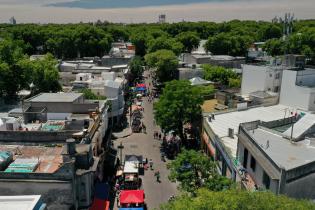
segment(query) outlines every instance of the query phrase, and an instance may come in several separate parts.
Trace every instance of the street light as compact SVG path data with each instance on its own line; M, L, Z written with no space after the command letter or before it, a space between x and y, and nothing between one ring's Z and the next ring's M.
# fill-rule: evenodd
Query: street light
M123 147L122 142L120 142L120 146L119 144L118 148L120 151L120 163L122 163L122 150L124 149L124 145Z

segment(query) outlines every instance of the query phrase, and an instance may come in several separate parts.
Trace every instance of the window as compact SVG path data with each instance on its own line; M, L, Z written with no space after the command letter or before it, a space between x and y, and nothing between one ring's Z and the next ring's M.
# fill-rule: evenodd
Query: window
M250 166L253 171L255 171L256 165L256 161L254 157L252 155L251 157L251 161Z
M82 79L84 78L80 77L80 81L84 80Z
M279 92L279 86L277 86L274 88L274 92L277 92L275 93Z
M244 149L244 153L243 162L243 167L246 168L247 168L247 163L248 155L248 151L245 147Z
M279 79L280 77L280 73L276 73L275 78L275 79Z
M263 183L266 189L269 189L270 187L270 179L269 175L265 172L263 174Z

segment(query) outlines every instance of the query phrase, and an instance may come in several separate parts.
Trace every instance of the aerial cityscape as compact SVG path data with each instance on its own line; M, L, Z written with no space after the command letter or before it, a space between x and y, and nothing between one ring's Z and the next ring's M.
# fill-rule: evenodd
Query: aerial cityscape
M0 210L222 210L241 210L245 209L268 210L315 210L315 6L312 0L249 1L245 0L171 0L135 1L111 0L0 0Z

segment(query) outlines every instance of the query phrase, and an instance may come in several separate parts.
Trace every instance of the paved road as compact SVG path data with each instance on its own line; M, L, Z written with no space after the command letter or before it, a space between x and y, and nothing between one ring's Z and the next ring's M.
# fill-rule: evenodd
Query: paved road
M175 183L171 183L168 179L169 172L166 167L166 163L161 161L160 150L160 141L153 139L153 131L160 129L154 125L153 120L153 104L148 102L145 97L143 101L144 113L144 117L143 121L146 126L147 134L141 133L134 133L124 138L119 138L113 142L116 149L120 142L124 144L123 155L128 154L143 155L143 156L153 160L154 164L153 165L154 171L149 170L145 171L145 175L142 177L143 181L143 188L145 192L145 200L149 209L159 208L160 204L167 202L169 197L177 193L177 186ZM120 133L116 133L117 136L125 136L132 132L129 127ZM154 176L154 172L159 169L161 176L161 183L156 182L156 178ZM152 83L150 79L146 79L147 85ZM114 209L118 209L116 205L116 201ZM147 75L147 72L144 74Z

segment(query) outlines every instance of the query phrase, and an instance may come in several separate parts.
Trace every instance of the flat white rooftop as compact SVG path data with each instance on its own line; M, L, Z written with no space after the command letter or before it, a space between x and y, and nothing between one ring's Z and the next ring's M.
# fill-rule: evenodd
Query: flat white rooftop
M31 98L25 101L34 102L73 102L83 95L82 93L42 93L38 95Z
M286 117L290 117L288 115L289 112L294 112L297 110L283 105L276 105L274 106L253 108L242 111L237 111L225 113L217 114L215 115L215 119L210 122L207 120L209 125L215 134L220 138L222 142L231 153L229 154L234 158L236 158L237 144L237 138L236 134L238 133L239 125L242 123L260 120L266 122L276 120L283 119L286 112ZM228 135L228 129L230 128L234 129L234 138L230 138ZM306 113L307 116L311 114ZM301 129L300 126L296 128ZM307 129L310 126L306 126Z
M23 196L0 196L0 209L3 210L33 210L39 201L41 196L39 195L27 195Z
M263 129L259 128L254 130L254 132L250 132L250 134L253 138L261 147L264 151L279 167L283 167L287 170L289 170L315 161L315 146L310 145L310 140L305 140L293 143L291 143L289 139L286 139L279 135ZM269 145L267 148L267 141L269 141Z

